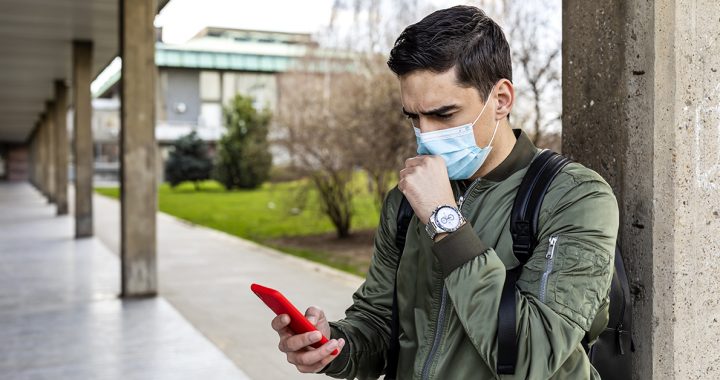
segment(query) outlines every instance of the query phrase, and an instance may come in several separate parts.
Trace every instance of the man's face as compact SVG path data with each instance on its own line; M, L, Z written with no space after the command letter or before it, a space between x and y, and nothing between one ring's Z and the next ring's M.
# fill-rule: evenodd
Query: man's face
M415 127L419 128L423 133L450 128L473 122L483 109L484 101L475 87L463 87L457 84L455 70L452 69L439 74L428 71L415 71L400 77L401 96L403 107L403 111L411 120ZM492 136L496 121L494 94L490 98L490 102L474 126L475 139L478 146L486 146Z

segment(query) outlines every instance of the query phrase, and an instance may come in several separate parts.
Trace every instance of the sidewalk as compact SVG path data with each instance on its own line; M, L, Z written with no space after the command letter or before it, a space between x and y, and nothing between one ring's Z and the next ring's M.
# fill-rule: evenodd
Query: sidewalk
M219 348L240 368L252 378L257 380L274 379L327 379L327 376L299 374L296 370L277 349L278 337L269 324L274 315L249 289L251 283L255 282L280 290L302 311L310 305L322 306L330 320L339 319L352 301L352 295L363 279L321 265L280 253L265 247L213 230L188 223L159 212L158 217L158 260L160 292L181 314ZM94 207L96 236L115 252L119 252L119 201L95 194Z
M225 356L193 327L163 298L119 300L119 260L96 238L75 240L72 217L55 217L55 209L28 183L0 183L0 378L9 380L42 379L64 380L91 379L113 380L216 379L247 380L246 376Z

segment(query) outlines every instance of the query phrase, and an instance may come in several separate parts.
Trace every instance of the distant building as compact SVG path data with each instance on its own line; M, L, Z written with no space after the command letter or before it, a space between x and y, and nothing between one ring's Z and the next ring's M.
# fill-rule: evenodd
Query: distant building
M156 110L156 136L163 158L167 158L167 147L178 138L194 131L213 148L224 132L221 109L238 93L254 97L257 109L267 107L274 112L278 102L278 75L293 68L297 61L317 46L310 34L228 29L208 27L184 44L169 44L157 41L155 59L158 68ZM119 155L118 143L119 129L119 83L121 64L114 61L93 83L93 126L95 142L96 171L98 175L117 175ZM287 160L287 154L273 146L274 161L279 164Z

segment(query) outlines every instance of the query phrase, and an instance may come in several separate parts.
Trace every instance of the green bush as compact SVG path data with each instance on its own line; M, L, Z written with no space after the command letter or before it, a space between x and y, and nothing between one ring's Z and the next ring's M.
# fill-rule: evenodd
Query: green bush
M224 118L227 131L220 141L217 158L215 178L229 190L238 188L245 189L255 189L268 179L272 162L267 135L272 114L266 109L259 112L253 107L253 98L237 95L224 110Z
M165 178L173 188L185 181L190 181L194 183L196 190L200 181L209 179L212 171L212 161L209 157L207 144L198 137L195 131L189 134L180 138L174 143L168 159L165 166Z

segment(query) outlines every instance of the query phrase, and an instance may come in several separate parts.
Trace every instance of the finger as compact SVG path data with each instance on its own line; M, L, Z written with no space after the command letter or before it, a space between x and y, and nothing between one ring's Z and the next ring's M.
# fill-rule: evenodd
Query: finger
M272 328L278 332L282 329L288 326L290 322L290 318L289 315L285 314L280 314L273 319L271 323Z
M405 188L406 184L406 180L405 178L401 178L398 182L398 188L401 192L401 193L405 194L406 189Z
M296 365L311 366L315 365L327 356L331 354L334 350L338 348L338 340L332 339L319 348L318 349L303 351L292 353L293 358L292 359ZM287 356L291 356L290 354Z
M284 352L290 352L297 351L321 340L322 334L318 331L313 331L305 333L294 335L288 338L281 342L280 350Z
M280 338L281 342L286 339L296 334L288 327L285 327L277 331Z
M309 373L314 373L325 367L328 363L338 356L331 353L336 350L340 351L344 345L344 339L336 340L333 339L318 349L295 354L291 360L295 361L295 364L300 372Z
M416 167L407 167L403 169L401 169L399 174L401 178L405 178L409 175L413 174L417 171Z
M405 161L405 164L406 168L422 165L426 159L427 156L416 156L410 158Z
M324 315L323 311L319 308L314 306L310 306L306 311L305 316L311 324L316 325L319 320L321 320Z

